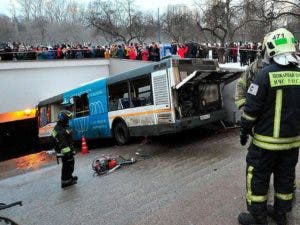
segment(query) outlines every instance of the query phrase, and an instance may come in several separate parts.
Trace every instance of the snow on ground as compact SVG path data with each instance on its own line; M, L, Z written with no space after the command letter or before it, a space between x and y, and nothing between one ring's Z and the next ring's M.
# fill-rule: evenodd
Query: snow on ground
M219 64L220 69L221 68L230 69L234 69L247 70L245 69L249 66L244 66L242 67L239 62L235 63L231 63Z

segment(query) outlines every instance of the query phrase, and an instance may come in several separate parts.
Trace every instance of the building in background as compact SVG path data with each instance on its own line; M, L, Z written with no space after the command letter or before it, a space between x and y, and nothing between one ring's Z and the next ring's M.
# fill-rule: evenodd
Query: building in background
M192 8L185 4L171 4L167 6L167 14L177 15L181 15L182 16L187 15L192 16L193 19L198 20L199 18L199 10L196 8Z

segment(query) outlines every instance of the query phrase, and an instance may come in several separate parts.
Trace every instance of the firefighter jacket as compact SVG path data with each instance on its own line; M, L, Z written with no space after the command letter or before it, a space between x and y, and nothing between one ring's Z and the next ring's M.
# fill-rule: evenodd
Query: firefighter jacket
M254 145L267 150L286 150L299 147L300 145L300 68L291 65L287 66L281 66L273 62L268 66L264 67L257 75L254 81L250 86L247 92L246 98L246 102L241 119L241 124L242 128L250 133L252 128L254 127L254 134L252 142Z
M73 146L72 135L71 131L67 125L65 125L59 121L58 121L52 132L52 136L54 137L56 143L55 144L55 149L57 153L65 154L72 153L73 153Z
M246 94L249 87L252 82L254 81L255 77L255 76L262 67L263 64L261 59L256 59L253 63L252 62L246 70L241 76L237 82L236 86L235 95L235 103L238 109L239 109L245 105L246 99Z

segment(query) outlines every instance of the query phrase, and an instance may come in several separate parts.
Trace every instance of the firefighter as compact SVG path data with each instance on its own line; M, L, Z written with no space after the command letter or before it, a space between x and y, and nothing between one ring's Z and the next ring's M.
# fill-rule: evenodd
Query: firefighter
M256 75L264 66L268 65L269 61L267 58L263 58L264 56L264 51L261 51L263 52L257 54L257 57L254 62L252 62L241 76L237 82L236 84L235 97L235 104L239 110L243 111L243 108L246 102L246 94L248 89L250 85L254 80ZM267 34L263 41L262 45L264 46L265 45Z
M78 177L72 175L74 171L74 159L75 151L73 145L72 136L71 131L68 124L69 120L72 116L72 112L65 110L58 112L58 121L52 132L52 136L53 136L56 142L56 146L55 149L58 155L60 155L62 159L61 187L64 188L70 186L77 183Z
M283 225L287 224L286 212L291 212L294 187L295 169L297 163L300 143L300 70L299 68L300 60L295 53L295 39L292 33L282 27L266 35L263 48L265 60L269 61L269 65L264 67L257 75L247 91L246 100L241 120L240 141L242 145L246 145L249 134L253 135L252 142L249 147L246 159L247 164L246 173L246 182L247 194L246 196L248 213L241 213L238 218L239 223L243 225L263 224L267 224L267 215L271 216L278 225ZM267 205L267 200L270 177L273 172L274 179L274 205Z
M255 76L258 72L263 66L263 63L261 58L259 56L254 62L250 64L250 65L246 70L241 76L237 82L236 84L235 99L235 103L238 109L242 110L243 106L245 105L246 99L246 94L248 89L250 85L253 81L255 77Z

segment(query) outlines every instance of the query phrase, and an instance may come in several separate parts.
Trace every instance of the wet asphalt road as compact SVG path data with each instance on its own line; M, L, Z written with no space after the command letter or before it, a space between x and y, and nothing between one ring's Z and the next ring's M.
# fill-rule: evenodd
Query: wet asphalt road
M238 224L236 220L238 213L245 210L245 164L246 148L241 148L238 141L238 130L231 130L226 132L216 133L205 130L195 130L176 135L157 138L152 138L150 143L141 145L138 139L129 145L120 147L112 145L100 146L85 155L77 154L76 159L75 172L79 177L78 185L64 189L60 189L60 173L61 165L57 165L55 159L43 153L31 155L26 159L16 159L0 163L0 194L0 202L10 203L16 201L23 201L23 206L18 206L0 211L0 216L5 216L13 219L21 225L55 225L59 224L72 225L82 224L89 225L199 225L233 225ZM108 175L102 176L94 176L91 167L92 161L103 154L119 154L126 157L135 156L136 151L140 153L135 164L124 167ZM296 201L294 210L289 216L290 224L300 224L299 205L300 193L296 190ZM297 175L300 170L297 166ZM270 220L270 225L275 224Z

